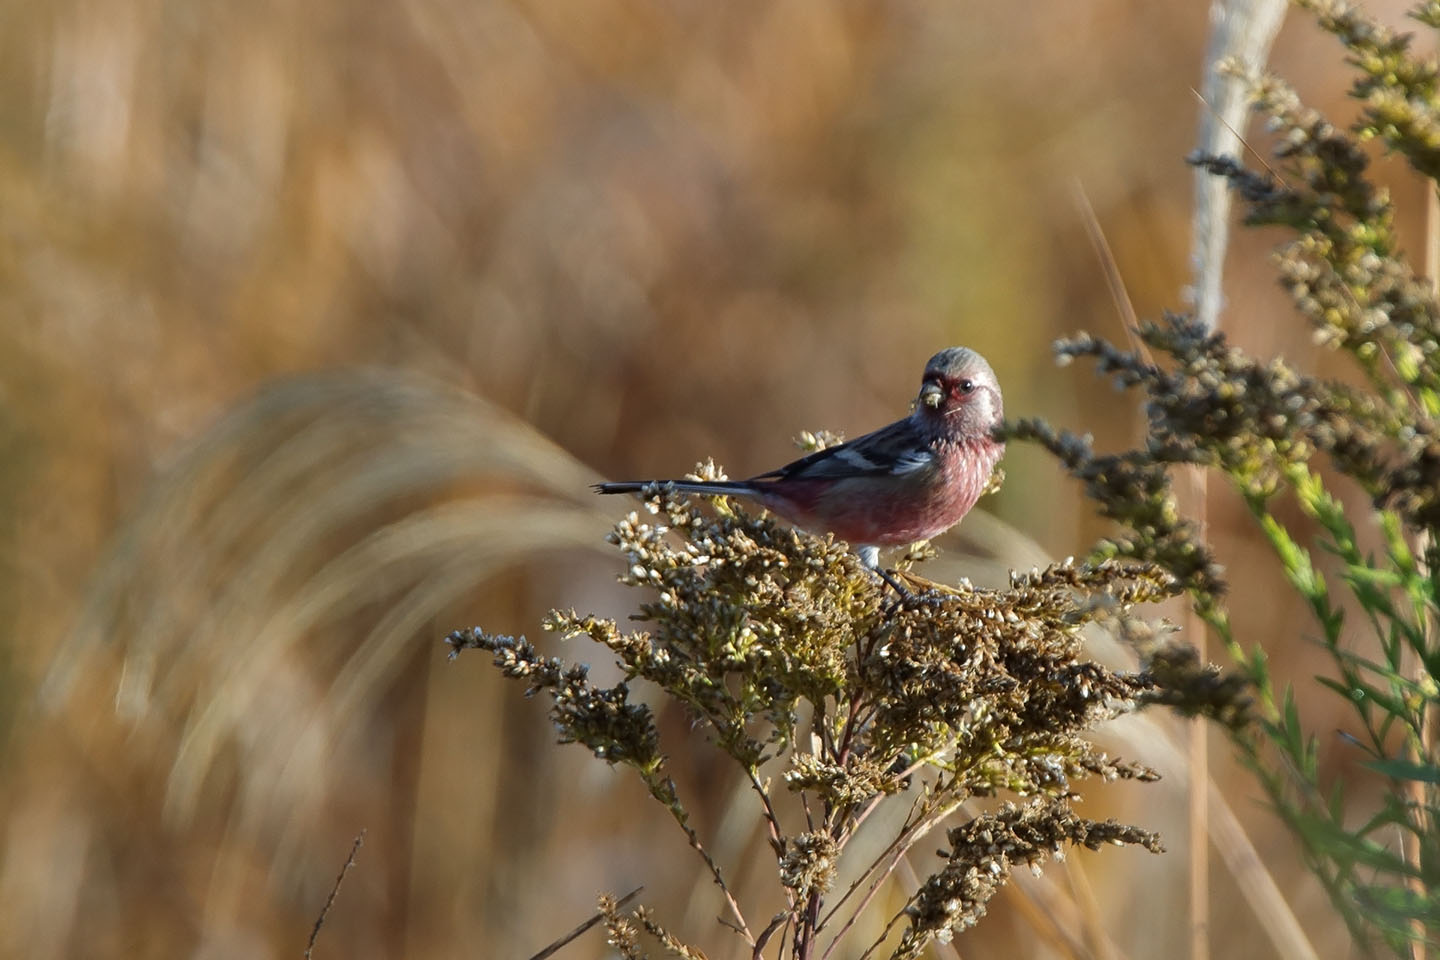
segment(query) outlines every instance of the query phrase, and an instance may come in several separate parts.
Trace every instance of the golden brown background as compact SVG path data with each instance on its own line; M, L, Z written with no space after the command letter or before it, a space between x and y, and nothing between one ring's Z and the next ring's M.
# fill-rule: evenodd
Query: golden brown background
M1075 196L1083 184L1142 317L1184 304L1192 179L1181 159L1193 145L1208 7L1202 0L1042 0L1034 3L634 0L313 0L302 2L0 0L0 752L0 956L13 957L298 957L355 833L368 836L315 948L318 957L525 957L587 916L596 893L644 885L661 919L720 958L740 944L714 921L720 902L680 835L628 777L553 741L543 710L474 655L447 665L440 637L459 625L530 633L551 604L623 616L628 606L600 536L625 503L595 501L584 488L593 478L678 474L709 454L739 475L781 463L800 429L868 430L903 413L926 356L954 342L979 348L997 368L1011 415L1043 415L1117 445L1134 434L1135 408L1080 367L1054 370L1048 341L1078 328L1121 335ZM1169 957L1183 949L1187 882L1184 766L1165 761L1154 720L1116 749L1167 769L1162 785L1100 788L1084 813L1123 816L1167 834L1169 855L1106 850L1023 897L1008 891L956 946L963 957ZM1057 556L1082 551L1103 529L1047 456L1012 449L1005 490L984 505L1017 533L978 518L941 544L981 580L1034 558L1022 535ZM1320 667L1304 612L1273 579L1232 498L1214 492L1210 530L1233 577L1241 636L1265 643L1324 735L1347 719L1308 679ZM743 794L681 715L665 712L663 734L685 797L745 900L770 904L775 878ZM1319 956L1347 956L1343 931L1281 828L1217 745L1213 774ZM1316 365L1315 349L1274 285L1263 253L1278 235L1240 235L1232 249L1226 326L1243 346ZM1292 14L1272 60L1313 101L1348 117L1341 51L1302 14ZM1215 957L1277 956L1235 874L1217 857L1212 888ZM1421 186L1385 164L1411 237L1418 237ZM1326 771L1353 774L1357 759L1325 735ZM604 956L594 931L560 956ZM564 650L608 676L605 660L577 643ZM1399 3L1371 7L1398 25Z

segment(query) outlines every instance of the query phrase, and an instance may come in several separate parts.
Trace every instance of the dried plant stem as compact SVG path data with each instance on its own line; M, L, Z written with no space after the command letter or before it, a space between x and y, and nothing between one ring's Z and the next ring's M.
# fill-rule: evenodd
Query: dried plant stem
M342 884L350 869L354 866L359 849L363 846L366 830L362 829L356 836L347 859L338 874L311 932L304 955L305 960L310 960L319 934L331 909L337 898Z
M1204 960L1210 956L1209 847L1210 839L1208 791L1210 783L1208 745L1208 720L1198 716L1188 720L1189 776L1187 787L1188 812L1189 894L1189 955L1192 960ZM1189 471L1190 514L1201 542L1208 542L1208 477L1203 467L1191 467ZM1197 652L1201 662L1207 662L1207 627L1193 603L1186 607L1184 630Z
M1208 727L1205 718L1196 717L1188 722L1190 769L1187 791L1187 814L1189 845L1188 899L1190 920L1188 941L1191 960L1204 960L1210 955L1209 926ZM1138 317L1111 248L1083 186L1076 183L1076 202L1127 338L1147 363L1154 363L1149 351L1138 335ZM1191 470L1191 510L1201 542L1207 538L1207 477L1201 468ZM1185 631L1196 648L1201 662L1206 661L1206 627L1192 604L1184 617Z
M1208 747L1208 721L1200 716L1188 721L1190 768L1188 796L1190 956L1195 960L1203 960L1210 955L1209 920L1209 867L1208 862L1209 838L1207 785L1209 780ZM1196 612L1187 611L1186 622L1187 635L1203 639L1204 626ZM1205 659L1203 640L1197 640L1201 661ZM1203 492L1203 479L1199 485Z
M875 870L879 863L889 854L889 862L874 879L861 901L821 955L821 960L826 960L865 910L884 882L890 877L909 849L952 813L963 805L963 800L954 800L905 828L859 879ZM834 910L826 917L833 916ZM887 924L886 935L890 928Z
M977 922L1019 862L1036 868L1063 843L1134 845L1162 853L1158 836L1136 827L1082 817L1072 809L1074 782L1084 776L1155 780L1144 765L1111 758L1080 736L1092 726L1136 708L1156 683L1146 674L1114 671L1081 656L1085 625L1178 593L1178 582L1157 565L1067 561L1011 577L1007 588L938 594L924 602L886 607L883 594L843 544L802 535L738 510L714 518L704 506L670 489L646 504L658 524L632 512L617 522L609 539L628 561L620 581L659 595L639 608L650 629L625 632L612 620L555 609L545 618L545 630L565 637L586 636L616 654L629 679L608 687L594 684L587 666L544 655L528 639L468 628L445 638L454 650L484 650L503 674L547 695L559 738L634 771L680 828L709 871L729 907L717 922L742 934L753 960L780 953L795 960L822 960L836 954L913 846L974 797L1008 792L1026 800L956 826L940 867L914 893L902 953L907 957ZM749 784L735 783L734 797L753 796L778 864L787 907L766 910L755 937L721 868L740 854L708 849L667 771L655 711L632 695L631 679L654 683L712 731L712 741L742 768ZM622 918L602 900L611 942L626 957L643 955L637 938L649 933L676 956L703 957L640 910ZM906 815L886 824L881 855L854 878L843 849L872 814L881 795ZM801 810L779 804L763 764L789 761L782 780ZM851 886L832 906L827 894L842 870ZM925 766L936 769L909 790L909 775ZM909 770L894 772L896 752L903 743ZM1073 697L1055 687L1074 678ZM713 464L701 464L696 474L720 473Z
M1420 874L1422 867L1422 835L1431 828L1427 811L1427 784L1417 779L1408 781L1405 788L1413 807L1416 822L1414 828L1403 833L1403 852L1406 861L1418 874L1407 878L1406 885L1420 898L1428 895L1427 883ZM1412 741L1407 751L1410 761L1421 765L1434 753L1434 731L1427 715L1423 714L1418 743ZM1410 960L1426 960L1426 943L1429 933L1423 918L1416 917L1410 921L1414 937L1409 945ZM1412 654L1412 674L1418 683L1430 679L1418 655ZM1430 537L1423 531L1418 537L1415 545L1418 556L1424 556ZM1433 633L1434 627L1433 623L1421 627L1428 633ZM1423 705L1419 709L1427 711Z
M906 913L915 899L915 894L906 898L905 902L886 924L880 935L865 951L861 953L857 960L867 960L885 941L893 930L895 925Z
M1123 331L1134 347L1150 360L1148 348L1139 340L1136 332L1139 326L1139 320L1111 247L1083 185L1077 180L1074 185L1075 199L1087 234L1106 281L1108 291L1121 321Z
M1104 927L1100 920L1100 908L1089 880L1077 857L1065 859L1064 870L1074 901L1079 909L1082 929L1088 949L1097 960L1117 960L1118 952L1114 944L1105 932Z
M914 868L906 857L901 859L896 872L902 882L906 884L912 892L917 891L922 883ZM964 960L961 952L953 939L944 945L956 960Z
M1197 142L1201 149L1216 154L1232 154L1244 141L1239 129L1247 112L1247 90L1236 77L1222 74L1218 63L1231 58L1256 68L1264 64L1286 14L1284 0L1212 0L1211 11L1212 27L1203 65L1202 104ZM1210 955L1209 914L1208 732L1206 722L1198 717L1190 721L1189 737L1191 772L1188 791L1190 920L1189 953L1192 960L1204 960ZM1229 192L1212 178L1197 175L1195 207L1192 219L1192 259L1196 267L1192 281L1196 317L1208 330L1218 330L1222 303L1222 280L1228 240ZM1192 469L1193 516L1202 541L1207 537L1207 483L1203 471ZM1183 624L1204 663L1206 627L1192 605Z
M844 828L836 843L844 844L857 833L860 827L887 796L883 793L876 793L864 807ZM913 762L894 777L895 781L901 783L932 762L939 753L927 755ZM951 740L951 747L957 741ZM947 746L946 750L952 748Z
M784 955L784 942L785 936L783 931L788 929L790 922L793 918L793 910L787 910L775 915L767 926L756 939L755 945L752 952L752 960L763 960L763 950L776 931L781 931L781 937L779 955Z
M799 945L798 957L802 960L810 960L814 952L816 939L818 935L818 921L820 906L820 890L814 890L808 895L802 923L797 932L797 941Z
M1420 898L1427 894L1425 882L1420 875L1422 852L1421 835L1435 825L1428 823L1427 784L1418 779L1409 781L1408 790L1418 822L1415 829L1404 834L1404 854L1406 860L1418 873L1406 882ZM1425 178L1426 202L1424 221L1424 268L1432 287L1440 285L1440 192L1435 181ZM1434 729L1430 720L1428 707L1423 704L1418 744L1411 743L1410 759L1418 764L1434 754ZM1410 945L1411 960L1425 960L1428 934L1424 920L1417 917L1410 922L1414 936ZM1413 548L1418 562L1426 566L1432 543L1430 531L1422 529L1416 536ZM1412 652L1412 674L1418 685L1430 680L1425 665L1418 655ZM1433 617L1417 625L1428 636L1427 645L1437 632Z
M761 803L762 809L767 825L772 848L775 852L777 857L783 856L785 849L785 840L784 833L771 800L767 786L760 779L758 771L755 767L749 766L747 772L750 782Z
M913 824L921 821L917 819L913 819L921 808L925 796L916 798L901 830L890 842L854 880L844 894L834 903L821 921L818 929L823 929L864 882L869 877L906 837ZM873 805L864 812L868 813L873 807Z
M606 914L600 913L596 914L528 959L531 960L545 960L598 924L604 922ZM638 896L644 890L643 886L637 888L614 902L613 909L617 911Z
M1210 823L1217 851L1259 922L1268 935L1279 956L1288 960L1319 960L1319 956L1282 893L1269 869L1236 816L1219 785L1211 783L1208 790L1212 813Z
M750 930L737 901L725 880L720 867L700 840L697 832L689 824L687 814L674 795L674 786L669 780L654 774L646 774L645 781L652 795L666 808L685 834L690 845L703 860L724 897L734 920L733 928L743 936L749 946L754 947L757 941Z
M1044 902L1043 896L1033 893L1024 885L1017 883L1010 888L1011 896L1010 900L1022 916L1030 929L1042 938L1058 956L1067 960L1092 960L1092 956L1056 914L1051 905Z

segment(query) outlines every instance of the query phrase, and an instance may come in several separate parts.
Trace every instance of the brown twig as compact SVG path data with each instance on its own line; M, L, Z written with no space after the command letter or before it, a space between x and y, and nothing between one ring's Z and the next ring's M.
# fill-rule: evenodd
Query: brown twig
M840 845L848 842L858 831L861 826L888 795L881 791L871 798L856 816L846 825L837 841ZM932 753L920 759L916 760L893 777L894 782L903 784L905 780L931 761L936 754ZM951 738L950 747L955 744L959 738Z
M843 766L848 758L856 730L864 728L858 721L860 712L863 708L860 695L858 691L851 695L847 716L847 721L845 731L836 753L836 762Z
M1280 172L1269 163L1261 152L1256 150L1241 133L1222 115L1213 107L1199 91L1191 86L1190 91L1211 116L1223 126L1229 133L1233 135L1246 151L1255 158L1270 176L1280 185L1288 187L1288 183Z
M897 866L897 875L902 883L907 884L911 889L911 896L919 892L922 882L914 868L907 858L903 858ZM963 956L953 938L945 945L956 960L963 960Z
M701 842L696 831L686 823L681 823L690 845L702 858L711 872L716 883L720 888L728 906L735 920L731 926L744 937L747 943L753 947L756 941L750 931L737 902L725 881L719 866Z
M533 956L528 960L544 960L595 926L604 921L606 914L598 913L579 925L571 931L555 941ZM618 910L639 895L644 888L638 887L615 902L614 909Z
M362 828L355 838L346 861L337 876L329 894L315 922L304 952L304 960L310 960L319 934L331 908L336 900L342 884L349 870L354 866L358 852L362 846L367 830Z
M1196 960L1210 957L1209 903L1209 814L1208 797L1209 769L1207 720L1197 716L1188 721L1189 744L1188 819L1189 828L1188 843L1190 866L1189 902L1190 918L1190 956ZM1190 467L1193 516L1200 542L1208 542L1208 479L1203 467ZM1206 662L1207 630L1193 603L1185 611L1184 627L1202 663Z
M739 905L725 880L718 864L703 844L694 828L689 825L688 816L673 795L673 785L657 778L646 777L646 781L651 793L670 813L673 819L685 834L689 844L702 858L722 893L735 922L731 926L745 938L747 944L753 948L756 941L748 926Z
M1423 851L1421 840L1422 833L1432 828L1427 812L1431 798L1427 796L1428 786L1417 778L1408 782L1408 790L1418 821L1404 837L1404 855L1407 862L1416 868L1417 875L1409 879L1408 884L1422 899L1427 893L1425 882L1419 875ZM1425 183L1427 196L1425 209L1424 254L1425 271L1434 291L1440 283L1440 196L1436 183L1427 179ZM1434 732L1428 716L1429 706L1422 700L1420 706L1420 727L1417 745L1412 742L1411 760L1424 763L1433 752ZM1416 917L1412 922L1411 960L1426 960L1428 931L1424 919ZM1416 536L1413 549L1422 570L1429 572L1428 556L1431 539L1429 529L1422 529ZM1428 677L1425 664L1418 654L1413 654L1413 677L1422 684ZM1416 625L1425 633L1435 629L1433 616Z
M1154 366L1154 359L1148 347L1139 337L1139 320L1111 247L1083 185L1077 178L1074 185L1075 197L1086 232L1101 268L1113 303L1120 318L1124 334L1131 345L1147 364Z
M1188 791L1190 957L1196 960L1209 957L1209 842L1207 786L1209 781L1208 732L1204 719L1197 717L1188 721L1190 763ZM1153 366L1154 361L1144 343L1139 340L1137 315L1108 241L1082 186L1076 183L1077 203L1126 335L1144 361ZM1199 467L1190 469L1190 491L1198 536L1203 543L1208 533L1207 503L1208 499L1207 476ZM1186 609L1184 626L1203 662L1206 655L1206 629L1192 604Z
M832 905L820 923L818 929L823 929L843 906L848 899L856 892L866 879L904 839L908 831L924 817L913 821L927 796L923 794L914 800L900 831L858 876L853 881L844 894Z
M792 911L788 910L776 914L767 926L756 939L755 945L752 951L752 960L762 960L764 948L775 932L783 927L787 927L792 915ZM783 933L781 954L783 954Z
M963 800L955 800L908 828L911 834L895 848L889 863L874 880L859 904L837 933L821 956L821 960L826 960L841 940L864 912L882 884L889 878L910 848L953 812L963 805ZM906 901L913 900L913 894Z
M1072 929L1080 925L1067 917L1059 916L1055 906L1053 893L1038 885L1033 890L1027 889L1019 883L1012 883L1005 888L1004 895L1008 898L1007 902L1015 908L1028 926L1056 955L1067 960L1095 960L1094 956Z
M1089 953L1098 960L1117 960L1118 953L1114 944L1106 932L1100 918L1101 910L1079 856L1067 858L1064 862L1064 873L1068 881L1073 901L1078 908L1081 930Z
M914 894L908 896L902 906L887 923L878 939L868 947L856 960L867 960L884 942L889 936L896 923L906 914L916 898L918 891Z
M747 773L752 787L760 799L764 816L770 833L771 846L778 858L785 854L785 837L766 787L759 779L758 770L752 766L747 766Z

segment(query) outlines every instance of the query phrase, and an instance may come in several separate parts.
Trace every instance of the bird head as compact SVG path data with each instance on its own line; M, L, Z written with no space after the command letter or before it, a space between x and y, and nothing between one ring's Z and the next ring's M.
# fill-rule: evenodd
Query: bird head
M916 414L925 421L949 433L957 433L968 436L988 436L1003 418L1003 403L1001 391L994 373L987 361L975 351L962 347L952 347L938 353L927 362L916 404Z

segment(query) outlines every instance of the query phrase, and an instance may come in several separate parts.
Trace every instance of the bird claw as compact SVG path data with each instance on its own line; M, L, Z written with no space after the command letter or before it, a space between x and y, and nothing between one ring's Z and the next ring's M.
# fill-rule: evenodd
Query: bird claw
M889 586L894 589L901 599L906 599L910 598L914 595L900 583L895 577L892 572L877 566L872 568L875 573Z
M943 591L932 588L919 593L907 589L893 582L891 578L885 577L886 581L896 588L898 595L885 603L885 613L888 617L901 609L919 610L923 609L936 610L944 606L949 598Z
M885 583L894 589L897 595L885 604L884 611L887 618L902 608L919 609L939 609L947 600L946 594L932 587L920 593L908 589L889 571L877 567L873 570Z
M932 588L922 594L914 595L912 601L917 606L923 606L935 609L942 607L948 599L946 594L941 591Z

